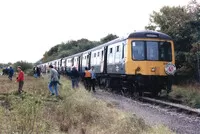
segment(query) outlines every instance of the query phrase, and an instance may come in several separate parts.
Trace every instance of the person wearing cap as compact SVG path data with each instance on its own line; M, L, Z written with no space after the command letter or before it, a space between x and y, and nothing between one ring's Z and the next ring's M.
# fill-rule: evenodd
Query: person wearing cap
M24 82L24 72L22 70L21 66L19 66L17 67L18 73L17 82L19 83L18 92L19 94L24 91L21 89L23 88Z
M51 95L54 95L54 92L55 91L56 96L58 96L58 85L57 87L58 81L58 72L54 69L52 65L49 65L50 71L50 78L49 89L51 93ZM53 88L51 87L54 87L54 91L53 92Z

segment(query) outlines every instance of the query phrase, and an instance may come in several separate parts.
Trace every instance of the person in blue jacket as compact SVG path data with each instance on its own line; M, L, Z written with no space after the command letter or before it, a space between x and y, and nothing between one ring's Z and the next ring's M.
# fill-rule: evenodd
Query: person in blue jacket
M8 77L12 82L12 78L14 74L14 71L12 67L10 66L8 73Z

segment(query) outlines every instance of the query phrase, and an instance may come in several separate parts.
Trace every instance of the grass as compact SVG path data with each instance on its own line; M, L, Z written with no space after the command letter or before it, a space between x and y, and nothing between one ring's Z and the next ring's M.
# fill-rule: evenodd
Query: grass
M185 105L187 105L194 108L200 108L200 85L198 84L190 84L192 85L187 85L173 86L173 88L172 92L168 95L172 98L178 99L179 100Z
M27 92L18 95L16 91L17 87L17 83L9 81L6 76L1 76L0 79L1 84L0 87L0 133L10 134L11 133L18 133L22 134L33 133L56 133L60 134L64 133L73 134L141 134L168 134L173 133L164 126L159 126L151 127L146 125L143 119L138 118L134 115L122 111L116 108L113 104L102 101L94 98L91 93L87 92L82 86L78 89L74 90L71 89L71 84L69 80L62 78L63 86L59 88L61 98L57 98L54 96L49 96L49 92L47 88L47 83L48 83L46 79L35 79L26 75L24 89Z

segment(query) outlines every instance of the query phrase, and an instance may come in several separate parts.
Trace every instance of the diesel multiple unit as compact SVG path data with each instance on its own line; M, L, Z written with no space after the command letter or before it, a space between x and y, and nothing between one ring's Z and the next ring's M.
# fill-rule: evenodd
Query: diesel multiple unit
M94 66L97 77L97 82L100 87L110 88L118 90L119 89L126 89L130 91L130 92L142 94L144 92L151 92L156 95L163 89L171 90L171 77L175 73L176 69L175 64L174 45L173 41L170 36L163 33L152 31L142 31L136 32L130 34L125 37L119 38L98 46L89 50L82 52L66 57L45 63L40 65L43 71L46 71L48 66L52 63L56 69L64 71L70 70L74 65L80 73L84 71L85 67L91 68L91 66Z

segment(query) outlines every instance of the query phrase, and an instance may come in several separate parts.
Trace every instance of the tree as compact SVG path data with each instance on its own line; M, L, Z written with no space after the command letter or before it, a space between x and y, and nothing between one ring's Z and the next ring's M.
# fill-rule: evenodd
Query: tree
M115 39L119 37L117 35L109 34L107 36L100 39L100 42L103 44Z
M192 46L191 45L193 42L192 32L191 25L189 25L189 23L192 19L192 17L190 13L187 8L179 6L178 7L174 7L164 6L165 7L161 8L159 12L155 12L155 10L150 16L150 22L148 26L146 26L146 29L155 30L159 29L159 31L163 32L169 35L173 38L176 45L175 46L175 50L178 51L188 51L190 50Z

